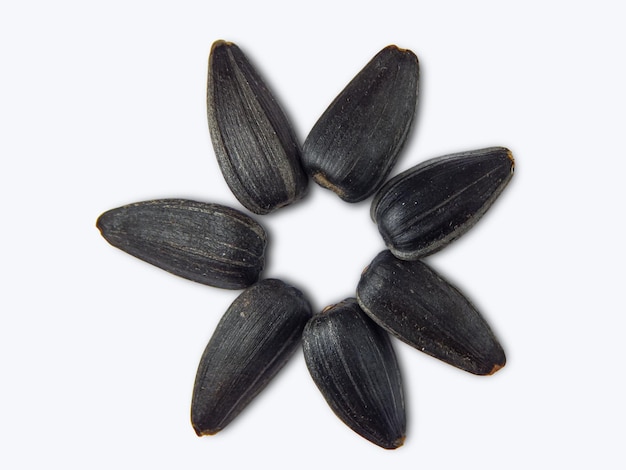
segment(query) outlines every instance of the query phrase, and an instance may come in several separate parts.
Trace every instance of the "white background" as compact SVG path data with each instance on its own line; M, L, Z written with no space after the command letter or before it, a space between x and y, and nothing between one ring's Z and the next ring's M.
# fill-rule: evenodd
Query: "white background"
M418 468L429 469L624 468L624 316L624 198L626 81L624 15L616 2L474 2L318 1L305 3L225 1L3 2L0 8L0 133L1 181L0 467L8 469L53 468L244 468L244 464L275 468ZM430 259L432 265L464 291L483 312L507 350L508 365L492 377L476 377L434 360L396 341L407 392L408 436L404 447L394 451L382 450L352 432L331 413L309 376L300 351L262 394L226 429L214 437L197 438L189 422L189 404L197 362L220 317L238 293L207 287L174 277L108 245L94 226L100 212L131 202L162 197L183 197L240 207L222 179L212 149L206 123L205 94L207 57L213 40L223 38L237 43L261 72L288 113L301 140L334 97L380 48L392 43L414 50L421 62L419 110L413 132L393 175L429 157L501 144L510 148L517 159L514 179L499 200L470 233ZM307 200L260 219L271 236L265 276L283 278L306 291L316 311L353 294L361 271L383 246L366 203L350 205L313 184Z

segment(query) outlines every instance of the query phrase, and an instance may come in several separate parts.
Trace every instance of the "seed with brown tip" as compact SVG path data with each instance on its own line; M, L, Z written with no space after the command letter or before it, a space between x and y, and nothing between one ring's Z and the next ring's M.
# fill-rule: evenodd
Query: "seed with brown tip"
M208 122L215 154L226 182L237 199L253 213L266 214L302 198L306 192L308 180L300 161L300 148L290 123L264 82L243 53L235 44L219 40L214 43L210 52L207 93Z
M136 257L176 275L204 284L229 289L241 289L257 281L265 262L266 232L258 223L241 212L225 206L180 199L162 199L131 204L105 212L98 219L96 224L104 238L112 245Z
M303 347L306 364L313 379L334 413L352 429L365 438L383 448L395 449L404 443L406 422L403 393L400 372L389 336L362 312L355 299L350 298L325 310L311 319L306 326L303 335Z
M485 320L467 298L455 287L450 284L422 261L403 261L393 256L391 252L386 250L378 255L364 272L357 288L357 299L364 312L390 333L412 346L432 356L459 368L478 375L491 375L504 366L506 361L504 352Z
M502 146L454 154L428 160L394 177L383 186L374 198L371 209L371 215L389 249L399 258L408 260L417 259L436 252L465 233L479 220L505 188L513 174L514 162L510 151Z
M366 199L377 190L391 170L406 139L415 114L418 88L418 60L413 52L392 45L383 49L365 66L335 99L314 126L304 143L302 158L306 170L318 184L333 191L346 202L356 202Z
M277 279L267 279L259 282L246 290L233 302L220 321L202 356L197 373L192 397L191 418L193 428L199 436L215 434L232 421L267 384L285 364L300 343L304 326L311 316L311 306L299 290Z

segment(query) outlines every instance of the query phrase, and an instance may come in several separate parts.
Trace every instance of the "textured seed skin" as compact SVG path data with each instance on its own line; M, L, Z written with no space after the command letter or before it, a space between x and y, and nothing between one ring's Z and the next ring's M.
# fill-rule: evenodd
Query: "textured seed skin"
M112 245L136 257L178 276L211 286L230 289L241 289L256 282L265 264L266 233L260 225L245 214L225 206L180 199L162 199L131 204L105 212L98 219L96 224L104 238Z
M513 175L514 161L510 150L500 147L484 149L454 154L426 161L394 177L383 186L373 200L371 214L387 246L398 258L409 260L421 258L438 251L465 233L479 220L505 188Z
M235 44L220 40L213 44L209 59L207 97L208 123L215 153L224 178L236 198L249 210L258 214L266 214L300 199L306 192L308 179L301 165L299 144L286 116L263 81L246 57Z
M389 336L363 313L354 298L350 298L316 315L307 323L303 335L303 350L307 366L314 381L336 415L358 434L379 446L388 449L395 449L404 443L406 422L401 375Z
M417 58L413 52L392 45L383 49L366 65L335 99L313 127L303 146L303 162L306 170L318 184L335 192L346 202L356 202L366 199L380 187L391 170L406 139L415 114L417 102L419 68Z
M245 290L231 305L220 321L201 358L193 391L191 410L191 419L194 430L199 436L215 434L232 421L267 384L285 364L300 343L304 326L312 314L310 305L299 290L277 279L265 279Z
M432 356L459 368L478 375L491 375L504 366L506 361L504 352L485 320L463 294L420 260L414 261L399 260L387 250L380 253L363 273L357 288L357 299L364 312L390 333L412 346Z

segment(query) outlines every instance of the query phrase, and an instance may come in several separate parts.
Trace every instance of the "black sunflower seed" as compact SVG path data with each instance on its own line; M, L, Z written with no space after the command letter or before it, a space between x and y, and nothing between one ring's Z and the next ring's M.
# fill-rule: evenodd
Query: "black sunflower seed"
M364 272L357 288L357 299L364 312L389 332L410 345L432 356L459 368L478 375L491 375L505 365L505 354L487 323L476 309L462 293L421 261L401 261L386 250L378 255Z
M418 85L418 60L413 52L389 45L379 52L356 76L335 99L313 127L303 146L303 162L306 170L318 184L335 192L346 202L357 202L367 198L376 191L391 170L407 137L416 110Z
M266 233L258 223L243 213L225 206L178 199L165 199L135 203L107 211L99 217L96 224L104 238L112 245L136 257L174 274L200 283L222 288L235 289L244 288L256 282L264 266L265 259Z
M312 318L306 326L303 335L303 349L307 366L313 379L334 413L359 435L384 448L395 449L404 443L406 421L401 376L389 336L362 312L355 299L351 298L329 308Z
M194 429L199 436L215 434L233 420L253 398L257 395L285 364L300 343L304 326L311 316L311 306L300 291L275 278L261 281L244 291L231 305L220 321L201 358L194 386L191 409L191 420Z
M382 187L373 200L371 214L388 248L399 258L409 260L426 256L439 250L468 231L482 216L504 189L513 175L514 161L510 151L501 147L484 149L454 154L426 161L394 177Z
M289 121L261 78L238 47L234 44L220 40L213 44L209 59L207 98L208 122L214 149L220 168L229 187L238 200L251 211L258 214L266 214L301 198L306 192L308 180L300 162L300 148Z

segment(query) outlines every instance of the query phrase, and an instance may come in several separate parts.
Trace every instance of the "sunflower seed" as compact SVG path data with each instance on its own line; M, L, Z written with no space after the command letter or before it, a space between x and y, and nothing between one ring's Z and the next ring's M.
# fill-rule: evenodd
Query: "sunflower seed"
M201 358L194 386L191 409L191 420L194 429L199 436L215 434L232 421L255 396L259 393L284 365L300 343L303 328L311 316L311 307L300 291L276 279L263 280L244 291L231 305L220 321Z
M504 189L513 175L514 161L510 151L502 146L454 154L426 161L398 175L387 182L373 199L371 214L387 246L397 257L407 260L417 259L436 252L468 231L483 215Z
M210 52L207 93L207 106L209 127L214 149L220 168L229 187L238 200L251 211L258 214L266 214L302 198L306 192L308 180L300 162L300 148L289 121L261 78L238 47L234 44L220 40L214 43Z
M307 366L314 381L335 414L358 434L379 446L389 449L397 448L404 443L406 421L401 376L389 336L363 313L353 297L316 314L306 325L303 335L303 349Z
M318 184L333 191L346 202L358 202L372 195L389 174L406 139L414 116L417 103L418 79L418 60L414 53L392 45L383 49L366 65L335 99L313 127L303 146L303 162L306 170Z
M432 356L459 368L478 375L491 375L505 365L505 354L485 320L463 294L423 262L399 260L386 250L378 255L364 272L357 288L357 299L364 312L390 333L412 346Z
M138 258L174 274L203 284L230 289L241 289L256 282L264 266L265 259L266 233L258 223L243 213L225 206L178 199L164 199L135 203L105 212L98 219L96 224L104 238L112 245Z

